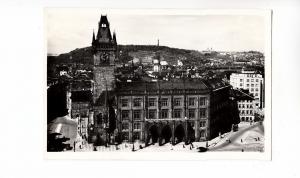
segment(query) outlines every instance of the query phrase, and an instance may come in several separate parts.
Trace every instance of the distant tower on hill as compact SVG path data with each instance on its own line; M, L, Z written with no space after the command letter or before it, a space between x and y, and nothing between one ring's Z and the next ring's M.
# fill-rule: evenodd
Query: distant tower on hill
M94 84L93 101L95 103L103 91L108 90L113 90L114 86L115 77L114 76L115 61L117 57L117 44L116 33L111 34L109 22L106 15L101 15L100 21L98 25L98 31L96 37L93 31L92 43L93 61L94 66L93 71Z

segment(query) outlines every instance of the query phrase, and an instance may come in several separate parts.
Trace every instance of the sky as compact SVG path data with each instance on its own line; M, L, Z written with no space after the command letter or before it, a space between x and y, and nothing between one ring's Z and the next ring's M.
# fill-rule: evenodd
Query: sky
M99 20L101 15L107 15L110 24L111 32L115 30L117 38L118 44L155 45L156 45L159 38L160 45L178 48L197 50L201 51L210 48L217 51L245 51L254 50L264 52L265 40L265 20L262 16L256 15L235 15L229 14L225 15L215 14L202 15L188 14L162 14L140 13L108 12L94 8L48 8L45 12L45 22L47 42L47 53L52 54L59 54L68 52L77 48L87 47L91 45L93 29L97 33Z

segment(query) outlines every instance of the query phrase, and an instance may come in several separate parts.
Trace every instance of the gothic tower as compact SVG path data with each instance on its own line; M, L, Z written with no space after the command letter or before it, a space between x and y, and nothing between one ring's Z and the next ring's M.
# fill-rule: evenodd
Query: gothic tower
M117 44L115 31L112 36L110 29L110 25L106 15L101 15L100 21L98 25L98 31L96 37L93 31L92 43L93 59L94 67L93 71L94 81L94 87L93 102L95 103L103 91L108 90L114 90L114 83L115 79L114 74L115 62L117 55Z

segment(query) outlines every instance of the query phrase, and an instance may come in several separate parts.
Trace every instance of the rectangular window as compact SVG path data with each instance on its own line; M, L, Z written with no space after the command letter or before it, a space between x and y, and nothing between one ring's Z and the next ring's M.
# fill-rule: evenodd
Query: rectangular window
M202 118L206 117L206 108L200 108L200 118Z
M244 86L242 85L244 84L240 83L240 87Z
M161 118L163 119L168 118L168 109L162 109L161 112Z
M243 82L243 79L240 79L240 82Z
M128 110L124 110L121 112L122 120L128 120L129 118L129 111Z
M258 78L257 80L256 78L256 82L259 82Z
M161 101L161 106L168 106L168 98L162 98Z
M181 98L174 98L174 106L181 106Z
M134 132L134 135L133 133L134 140L140 140L140 132Z
M140 107L142 102L142 99L140 98L134 98L133 105L135 107Z
M141 111L139 110L134 110L133 116L134 118L134 120L140 120L141 118Z
M195 118L195 109L190 109L189 108L188 113L189 118Z
M128 130L129 128L129 124L127 123L122 123L122 130Z
M174 118L181 118L181 109L175 109L174 112Z
M149 98L149 106L156 106L156 98Z
M124 141L128 141L129 139L129 133L128 132L124 132L123 135L123 139Z
M251 84L251 87L254 87L254 84Z
M246 84L247 87L249 87L249 84Z
M128 107L128 99L122 99L121 102L122 103L122 107Z
M206 122L205 121L201 121L200 123L200 127L205 127L206 126Z
M188 102L189 106L195 106L195 104L196 98L192 97L190 98L189 98Z
M255 91L258 91L258 88L255 88Z
M251 82L254 82L254 79L251 79Z
M156 110L155 109L151 109L150 111L149 109L149 119L156 119Z
M247 79L247 82L249 82L249 79Z
M205 106L206 104L206 97L200 97L200 106Z
M141 130L141 123L134 123L133 128L134 126L134 130Z

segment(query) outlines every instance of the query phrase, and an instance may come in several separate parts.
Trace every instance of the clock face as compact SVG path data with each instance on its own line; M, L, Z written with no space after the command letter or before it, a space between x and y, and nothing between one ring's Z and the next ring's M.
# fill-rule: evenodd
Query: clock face
M109 63L109 54L105 52L100 55L100 59L101 63Z

